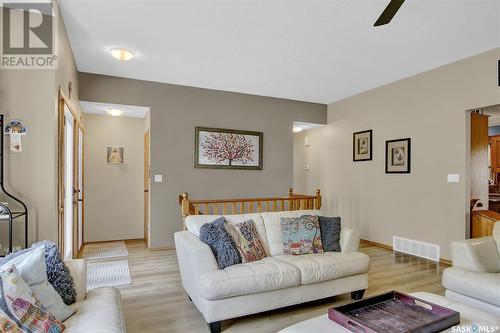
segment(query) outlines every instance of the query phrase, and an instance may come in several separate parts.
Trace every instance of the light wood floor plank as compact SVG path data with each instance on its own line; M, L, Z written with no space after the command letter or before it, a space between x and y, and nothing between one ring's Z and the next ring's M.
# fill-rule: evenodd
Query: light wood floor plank
M133 284L119 287L122 293L127 332L132 333L208 333L207 327L202 316L193 304L188 299L182 287L177 262L175 250L149 250L142 241L128 241L127 246L129 253L128 257ZM445 291L441 285L442 270L446 267L445 265L397 253L362 242L361 250L371 257L371 266L369 274L369 288L366 295L372 295L395 289L403 292L426 291L441 294ZM272 333L298 322L326 313L329 307L344 304L350 301L349 295L344 295L325 300L226 321L223 325L223 332L260 333Z

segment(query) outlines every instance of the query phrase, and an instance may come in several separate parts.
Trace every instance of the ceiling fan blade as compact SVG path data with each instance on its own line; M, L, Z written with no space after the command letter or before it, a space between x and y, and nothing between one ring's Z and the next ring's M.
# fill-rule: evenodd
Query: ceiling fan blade
M391 0L390 2L376 22L375 22L374 26L379 26L384 25L389 23L395 15L404 2L406 0Z

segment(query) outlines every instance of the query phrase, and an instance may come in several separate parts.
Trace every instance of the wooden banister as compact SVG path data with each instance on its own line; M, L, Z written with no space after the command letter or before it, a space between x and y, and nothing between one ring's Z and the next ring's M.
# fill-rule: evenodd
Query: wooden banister
M229 210L227 206L231 207L231 214L239 214L256 212L272 212L290 210L321 210L321 193L319 188L314 195L295 194L290 187L287 197L267 197L245 198L212 199L190 200L187 192L183 192L179 197L183 219L190 215L208 215L212 214L217 215L227 215Z

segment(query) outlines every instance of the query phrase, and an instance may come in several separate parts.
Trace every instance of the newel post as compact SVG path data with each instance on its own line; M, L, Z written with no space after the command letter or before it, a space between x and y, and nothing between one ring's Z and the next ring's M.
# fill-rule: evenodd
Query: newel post
M182 206L183 225L183 230L185 230L186 229L185 222L186 217L189 215L190 211L190 204L188 198L188 194L187 192L183 192L181 195L182 197L181 208Z
M315 208L316 210L320 210L321 208L321 198L320 189L317 189L316 191Z

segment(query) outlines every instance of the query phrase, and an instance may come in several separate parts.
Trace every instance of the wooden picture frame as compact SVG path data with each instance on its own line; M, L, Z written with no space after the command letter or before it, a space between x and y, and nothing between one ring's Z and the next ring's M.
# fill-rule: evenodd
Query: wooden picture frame
M367 130L353 133L353 162L366 161L371 161L373 158L373 130L369 129L371 130Z
M385 154L385 174L411 174L411 138L405 138L403 139L399 139L386 141Z
M250 170L263 170L263 133L252 131L202 127L195 127L194 168L221 169ZM222 146L218 144L222 141L230 139L239 141L236 143L232 143L232 147L238 148L239 150L227 151L227 145ZM235 156L234 159L229 159L228 156Z

